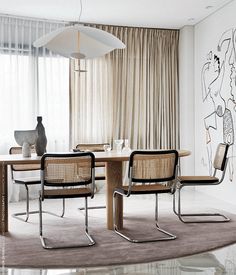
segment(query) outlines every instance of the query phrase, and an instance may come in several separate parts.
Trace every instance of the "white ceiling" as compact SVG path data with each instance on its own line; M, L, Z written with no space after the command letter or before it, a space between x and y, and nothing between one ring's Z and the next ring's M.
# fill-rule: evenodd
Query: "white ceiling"
M180 28L186 25L193 25L197 23L226 4L235 0L82 0L83 8L80 22L107 24L127 26L138 26L164 28ZM80 0L4 0L0 0L0 13L21 16L33 17L58 20L71 21L78 21L80 10Z

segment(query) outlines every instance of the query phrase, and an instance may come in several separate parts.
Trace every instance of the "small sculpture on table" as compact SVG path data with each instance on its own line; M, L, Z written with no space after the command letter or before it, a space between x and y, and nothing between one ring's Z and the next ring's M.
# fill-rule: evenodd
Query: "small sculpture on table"
M37 137L35 145L35 149L38 156L41 156L46 152L47 140L45 132L45 129L42 123L42 117L40 116L37 117L37 123L38 121L36 128L37 133Z
M22 146L22 153L23 157L31 157L31 146L35 144L38 134L37 135L37 130L16 130L15 129L14 134L15 139L19 146Z

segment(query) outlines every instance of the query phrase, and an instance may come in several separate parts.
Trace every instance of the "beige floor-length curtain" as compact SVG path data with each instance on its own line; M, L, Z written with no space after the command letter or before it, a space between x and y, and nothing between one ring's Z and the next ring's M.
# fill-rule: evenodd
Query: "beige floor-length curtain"
M72 62L71 67L71 145L81 142L110 142L118 138L128 138L132 149L139 148L143 149L162 148L179 148L179 117L178 66L178 40L179 34L178 30L167 30L140 28L105 26L95 26L115 35L125 43L127 49L121 50L116 50L103 57L80 63L81 69L86 68L87 73L78 73L74 71L78 64Z

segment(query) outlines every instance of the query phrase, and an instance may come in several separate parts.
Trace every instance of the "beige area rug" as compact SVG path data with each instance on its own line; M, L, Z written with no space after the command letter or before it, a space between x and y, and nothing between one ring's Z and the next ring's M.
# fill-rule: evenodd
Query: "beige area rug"
M91 247L85 248L50 250L46 250L42 248L38 235L38 215L31 215L30 222L26 223L10 218L10 232L0 239L2 246L1 251L4 262L7 267L12 267L53 268L86 267L127 264L142 263L180 257L214 249L231 244L236 242L236 215L228 214L232 221L228 223L206 224L183 224L172 212L163 214L163 210L160 216L160 226L178 236L176 240L149 243L135 244L129 242L117 235L112 231L106 229L105 222L105 210L90 210L89 215L89 224L90 232L96 241L96 245ZM82 213L78 211L73 211L67 208L66 217L62 219L44 214L44 233L52 242L61 243L80 243L86 240L83 236L83 227L84 217ZM155 228L153 217L153 209L147 214L147 209L139 214L140 219L137 218L137 213L125 213L125 227L129 230L134 230L139 237L155 237L159 234Z

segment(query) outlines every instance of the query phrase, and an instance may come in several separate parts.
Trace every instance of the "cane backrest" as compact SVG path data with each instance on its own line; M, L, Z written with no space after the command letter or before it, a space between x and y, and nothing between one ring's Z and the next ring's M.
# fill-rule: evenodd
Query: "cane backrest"
M228 144L220 143L217 148L213 164L214 168L218 170L224 171L226 165L227 155L228 150L229 146Z
M108 143L88 143L84 144L78 144L76 145L76 149L81 150L79 151L92 152L103 152L104 150L104 145L111 145ZM94 164L96 165L94 166L99 167L105 167L105 163L103 162L98 162Z
M176 168L178 160L178 152L175 150L162 150L158 151L135 151L131 153L129 164L129 176L133 182L143 182L141 183L150 182L148 183L155 182L161 182L173 180L176 176Z
M11 165L12 172L13 171L25 171L40 170L40 164L13 164L15 165ZM22 147L11 147L9 151L9 154L22 154ZM31 153L36 153L35 149L33 146L31 149Z
M58 187L60 186L64 187L67 186L87 185L92 183L93 177L94 160L94 156L90 151L85 153L63 154L44 154L41 160L41 170L43 174L43 184L47 186L54 186Z
M109 143L88 143L86 144L78 144L76 145L76 149L78 149L82 151L100 152L104 151L104 145L109 145Z

